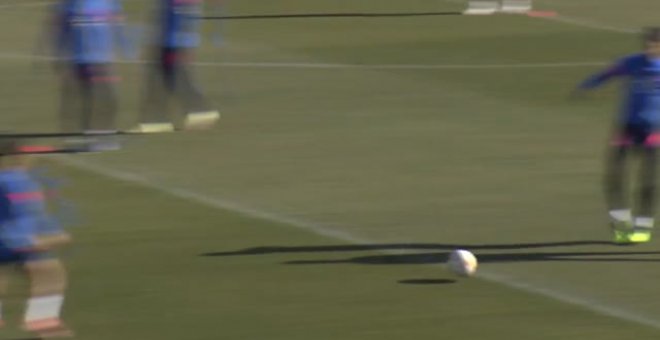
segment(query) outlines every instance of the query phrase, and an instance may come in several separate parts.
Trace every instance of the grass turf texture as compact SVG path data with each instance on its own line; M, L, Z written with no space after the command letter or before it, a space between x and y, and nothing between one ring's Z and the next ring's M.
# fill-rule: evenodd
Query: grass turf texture
M213 132L156 136L128 143L126 151L80 158L85 162L137 174L169 188L180 188L240 205L307 221L381 244L384 251L340 247L347 244L284 225L184 201L158 192L72 168L62 170L76 180L73 195L82 202L88 226L76 230L78 245L71 257L73 284L67 313L84 339L246 338L397 339L406 334L415 337L611 339L657 337L659 330L600 315L586 309L480 280L443 281L454 279L438 265L452 245L467 245L483 261L482 270L652 319L660 310L657 295L657 243L631 248L618 248L602 243L608 239L600 196L601 157L616 94L613 86L586 102L569 103L564 99L573 85L596 67L404 70L277 68L203 66L198 69L201 82L225 114L220 128ZM517 16L386 19L325 19L282 21L238 21L225 23L228 45L222 50L203 47L198 58L204 61L382 64L487 64L604 62L637 48L637 36ZM54 127L56 85L47 73L34 71L30 62L6 54L0 66L4 86L0 86L1 125L27 131ZM460 5L433 1L283 2L236 1L229 4L230 14L278 12L456 10ZM594 1L545 1L539 5L591 22L626 29L649 21L660 5L636 2ZM38 8L18 7L0 11L2 53L26 53L41 19ZM123 126L133 121L141 85L142 65L123 65ZM203 256L199 254L274 246L286 248L257 255ZM142 2L128 3L133 18L142 16Z

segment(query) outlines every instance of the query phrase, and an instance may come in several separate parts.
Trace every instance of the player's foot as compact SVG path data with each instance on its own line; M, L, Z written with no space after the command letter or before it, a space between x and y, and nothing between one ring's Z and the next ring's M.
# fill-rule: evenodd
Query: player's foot
M651 240L652 233L654 225L654 218L646 217L635 217L633 225L633 230L629 238L632 243L645 243Z
M83 132L87 137L83 139L83 150L91 152L113 151L121 149L121 144L120 144L117 136L118 130L111 129L107 130L93 129L88 129Z
M630 243L645 243L650 241L652 237L652 233L651 230L647 229L637 229L629 233L628 237Z
M36 333L39 337L43 339L58 338L64 338L71 337L74 335L72 330L67 327L59 318L48 318L50 319L45 319L26 322L23 327L23 329L29 332Z
M624 220L612 219L610 223L611 228L613 235L613 242L617 244L629 244L633 243L630 238L633 232L632 221L628 220Z
M194 130L207 129L211 127L218 121L220 117L220 112L213 110L208 111L194 112L187 114L185 119L184 126L186 130Z
M50 329L38 332L36 332L40 338L41 339L47 339L66 338L70 338L74 336L74 332L69 328L63 325L58 328Z
M616 244L631 244L630 236L633 230L632 215L630 209L620 209L618 210L611 210L609 213L610 220L610 224L613 235L613 242Z
M74 150L78 150L82 151L87 150L90 143L90 139L88 138L82 138L76 137L78 138L68 138L64 140L63 144L66 149Z
M88 130L84 130L84 135L97 136L116 135L119 131L115 129L101 130L103 129L86 129Z
M99 140L95 141L90 142L88 146L87 150L91 152L117 151L121 149L121 145L119 141L115 140Z
M173 123L142 123L135 127L129 130L129 132L136 133L162 133L173 132L175 129Z
M76 150L82 152L94 152L115 151L121 149L121 143L116 138L110 137L88 137L84 138L71 138L64 141L64 145L66 149L72 150Z
M623 245L628 244L632 244L633 242L632 243L630 236L634 233L631 231L613 229L612 231L613 233L613 243Z

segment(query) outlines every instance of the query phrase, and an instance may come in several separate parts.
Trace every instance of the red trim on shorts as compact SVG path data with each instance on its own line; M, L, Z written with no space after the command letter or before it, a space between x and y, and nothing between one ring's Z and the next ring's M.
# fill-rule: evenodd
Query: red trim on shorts
M10 201L15 202L36 201L40 201L44 199L44 193L39 191L34 191L36 192L27 192L11 193L7 194L7 198L8 197Z
M26 146L20 146L18 149L19 152L24 153L31 153L50 152L56 150L55 148L51 146L35 145L28 145Z
M654 147L660 147L660 132L655 132L653 133L647 137L644 143L645 146Z
M635 145L633 138L626 134L622 134L614 137L614 138L610 143L611 146L620 147L627 147ZM644 141L643 146L650 147L660 147L660 132L654 132L647 137Z

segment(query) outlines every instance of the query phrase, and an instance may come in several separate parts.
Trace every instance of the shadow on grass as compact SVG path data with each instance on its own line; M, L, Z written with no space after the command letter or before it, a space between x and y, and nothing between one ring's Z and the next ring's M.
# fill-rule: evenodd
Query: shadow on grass
M541 248L566 247L601 245L613 245L613 243L604 241L593 241L577 241L534 243L489 244L451 244L429 243L397 243L385 244L341 245L303 246L268 246L248 248L235 251L219 252L210 252L201 254L201 256L220 256L263 255L281 253L310 253L333 252L377 251L386 251L441 250L468 249L472 251L485 250L517 250Z
M564 251L541 251L545 248L597 246L615 245L608 241L588 241L577 241L534 243L489 244L449 244L427 243L408 243L341 245L295 246L266 246L249 248L231 251L203 253L199 256L210 257L257 256L273 254L353 253L363 251L377 253L372 255L358 256L353 256L345 258L293 260L283 263L289 265L322 265L345 264L372 265L414 265L445 264L451 251L455 249L468 249L475 252L481 264L488 263L541 262L552 261L577 262L660 262L660 257L648 257L654 255L660 255L660 251L626 251L619 247L614 251ZM421 279L399 279L398 284L415 285L439 285L454 284L456 280L446 279Z
M476 254L480 263L498 263L531 262L559 261L570 262L660 262L660 257L656 258L647 258L631 257L636 255L640 256L656 255L660 255L660 251L645 251L629 252L618 251L614 252L552 252L496 253L480 253ZM387 254L367 256L350 257L345 259L324 260L298 260L285 262L286 264L299 265L338 264L394 265L431 264L438 264L445 263L449 255L449 252L437 252L433 253L417 253Z
M476 253L481 263L541 262L546 261L620 262L660 262L660 258L641 258L637 256L660 255L660 251L565 251L561 252L543 251L525 251L530 249L614 245L610 242L589 240L590 241L577 241L534 243L489 244L450 244L428 243L409 243L345 245L295 246L269 246L249 248L234 251L220 252L210 252L199 255L207 257L222 257L279 254L322 253L333 253L367 251L382 252L378 255L360 256L341 259L299 260L285 262L286 264L299 265L326 264L367 264L371 265L428 264L444 263L447 259L449 252L455 249L468 249Z
M451 284L456 283L456 280L446 279L408 279L404 280L401 280L397 282L401 284L416 285L440 285Z

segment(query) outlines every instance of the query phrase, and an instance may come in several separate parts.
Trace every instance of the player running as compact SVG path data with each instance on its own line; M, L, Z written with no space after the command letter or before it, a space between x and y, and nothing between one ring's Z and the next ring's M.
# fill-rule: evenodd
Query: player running
M140 124L134 130L138 132L148 133L173 131L176 125L168 112L169 101L174 95L182 103L185 114L183 125L183 129L200 129L212 126L219 118L219 112L211 107L207 100L194 82L190 66L194 50L200 43L199 24L202 11L202 0L157 0L159 3L157 13L156 39L154 49L156 56L147 79L145 101Z
M63 60L59 63L62 79L61 106L60 110L61 130L65 132L107 133L117 130L116 125L118 106L116 90L116 84L119 80L113 69L117 47L121 46L126 55L130 54L128 40L121 27L123 19L122 9L119 0L61 0L56 6L53 17L53 30L56 56ZM119 145L106 139L104 143L95 144L96 149L117 149Z
M606 199L614 235L614 243L641 243L650 241L654 223L656 184L657 148L660 144L660 28L649 28L643 33L644 52L624 57L608 69L592 76L582 83L578 90L594 89L615 78L624 78L624 95L622 108L614 127L614 133L607 157L605 183ZM641 169L638 180L639 186L637 207L632 210L632 204L625 199L626 161L632 151L641 161Z
M21 155L18 145L14 141L2 140L0 144L0 294L6 295L11 265L19 265L28 276L30 283L30 293L23 321L23 328L27 331L35 333L41 338L72 336L72 332L59 320L66 286L66 273L62 264L51 251L69 242L70 237L47 212L45 200L46 195L31 174L32 160L26 155Z

